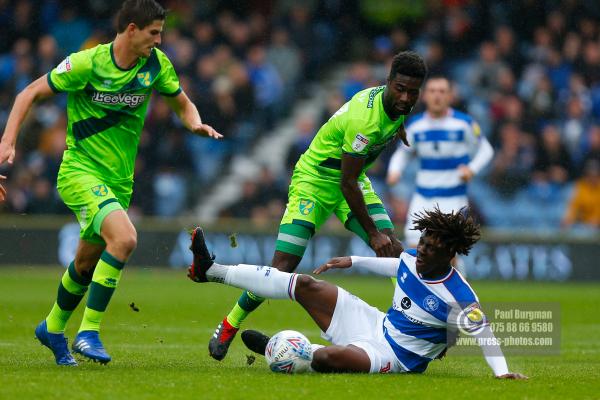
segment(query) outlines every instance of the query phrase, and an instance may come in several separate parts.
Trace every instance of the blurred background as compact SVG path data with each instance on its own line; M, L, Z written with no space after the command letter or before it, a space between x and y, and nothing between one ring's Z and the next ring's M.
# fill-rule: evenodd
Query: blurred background
M161 47L172 60L186 93L196 104L204 121L226 136L221 142L188 135L158 95L153 97L139 149L130 214L140 233L140 244L134 258L138 264L182 266L189 261L185 228L202 223L216 232L212 241L229 262L269 263L277 227L284 210L291 170L321 125L357 91L384 83L393 54L410 48L425 57L431 74L443 74L453 81L453 107L474 116L496 151L492 162L469 186L470 205L485 229L485 236L466 261L470 277L513 279L600 279L594 264L600 255L600 2L592 0L540 1L399 0L219 1L164 1L160 2L170 10ZM0 165L0 174L7 176L8 200L0 204L0 264L67 262L76 244L78 227L56 192L56 178L65 145L65 95L40 103L30 112L19 139L14 166ZM15 95L34 79L48 72L70 53L114 39L112 17L121 1L0 0L0 126L4 126ZM401 235L418 163L411 164L398 185L387 187L384 176L393 149L388 149L368 173ZM302 265L307 268L333 255L369 253L369 249L356 238L351 238L334 218L310 246Z

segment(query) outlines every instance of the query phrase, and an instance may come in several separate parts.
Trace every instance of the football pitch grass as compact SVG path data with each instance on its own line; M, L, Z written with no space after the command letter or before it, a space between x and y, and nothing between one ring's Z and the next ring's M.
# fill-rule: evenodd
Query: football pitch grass
M353 399L480 398L599 399L600 392L600 284L578 283L555 283L473 282L481 302L560 302L562 339L560 355L544 356L508 356L510 370L528 375L529 381L505 381L494 379L482 356L449 355L442 361L433 361L424 374L387 375L310 374L287 376L270 373L262 356L252 364L247 363L248 352L238 336L225 360L219 363L208 356L207 343L217 324L233 304L240 291L217 284L194 284L186 278L184 270L130 268L126 270L103 322L102 339L114 361L105 366L84 361L77 368L57 367L49 350L39 344L34 338L33 329L51 307L62 269L43 267L0 268L0 399L167 399L171 398L230 399L294 399L298 398ZM322 343L318 329L299 305L285 300L269 300L248 319L244 327L262 330L269 334L285 329L300 330L314 342ZM389 307L393 287L388 279L330 274L324 278L341 286L383 310ZM81 304L67 329L67 336L72 340L80 323L82 310Z

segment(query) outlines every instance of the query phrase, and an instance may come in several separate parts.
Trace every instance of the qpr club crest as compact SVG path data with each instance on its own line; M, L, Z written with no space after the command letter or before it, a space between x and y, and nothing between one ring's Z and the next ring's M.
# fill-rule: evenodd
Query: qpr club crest
M437 310L439 306L439 300L433 295L430 295L426 296L423 302L423 305L426 311L432 312Z

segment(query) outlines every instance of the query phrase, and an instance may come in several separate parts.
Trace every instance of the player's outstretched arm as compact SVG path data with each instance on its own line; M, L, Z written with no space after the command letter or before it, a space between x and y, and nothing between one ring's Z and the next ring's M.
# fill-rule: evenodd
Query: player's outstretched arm
M27 87L16 96L14 104L9 115L5 129L0 142L0 166L5 162L12 165L15 155L15 146L20 127L32 105L36 101L53 95L54 94L47 81L47 76L44 75L28 85Z
M174 97L164 97L165 100L171 109L175 112L186 128L194 133L199 135L216 139L224 137L209 125L203 123L196 107L183 91Z
M368 257L350 256L352 257L336 257L331 259L324 264L315 269L313 273L317 275L331 269L344 269L352 267L352 266L364 269L376 274L388 277L395 277L399 266L399 262L398 258Z
M499 379L529 379L526 376L519 373L513 373L509 372L506 360L501 350L500 345L491 329L489 325L487 325L473 336L477 339L479 345L488 364L494 373L494 376Z

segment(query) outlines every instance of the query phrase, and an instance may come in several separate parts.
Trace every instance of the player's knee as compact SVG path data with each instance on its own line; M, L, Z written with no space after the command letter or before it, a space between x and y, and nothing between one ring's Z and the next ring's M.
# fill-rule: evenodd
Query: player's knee
M126 232L120 234L113 239L107 244L109 248L116 253L112 255L118 257L123 257L127 258L131 255L137 246L137 232L133 229Z
M296 297L299 294L308 294L313 293L318 291L322 288L323 282L315 279L308 275L302 274L298 276L296 283Z
M294 271L297 267L301 260L301 257L294 255L278 251L276 251L271 263L271 266L281 271L290 273Z
M130 232L124 236L121 243L122 243L122 247L125 252L130 254L134 251L137 246L137 234L134 229L133 232Z
M335 347L326 347L320 349L313 354L313 358L311 366L315 371L320 372L330 372L341 371L344 369L343 360L343 356L342 354L343 350Z

